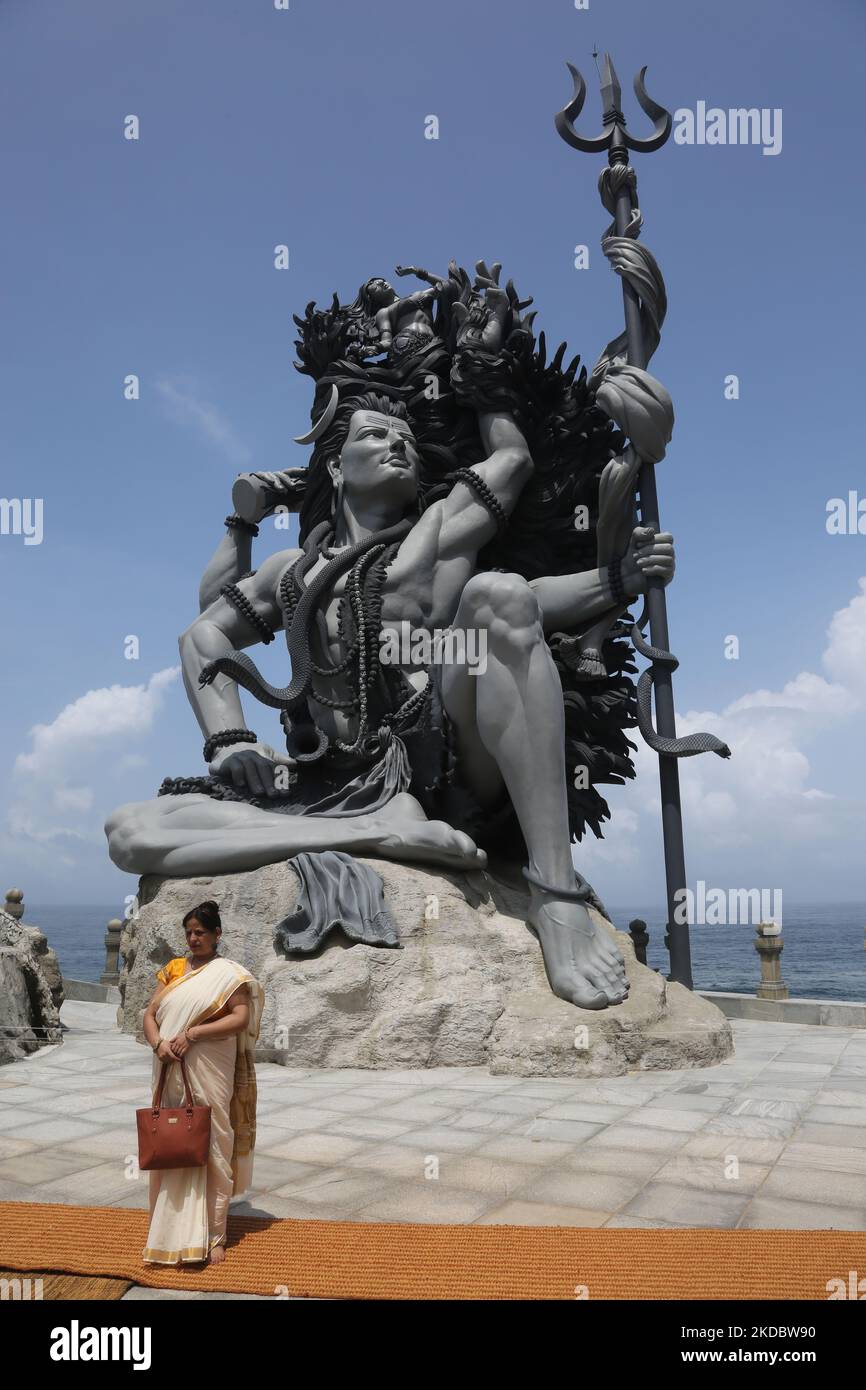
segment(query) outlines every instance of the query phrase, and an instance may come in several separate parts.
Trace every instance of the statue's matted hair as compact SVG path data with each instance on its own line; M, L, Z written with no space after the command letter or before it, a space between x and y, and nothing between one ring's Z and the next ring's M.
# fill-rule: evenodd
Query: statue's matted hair
M302 545L315 526L329 517L333 487L326 461L340 454L355 409L374 409L409 421L420 454L420 509L450 490L452 472L484 458L476 411L458 401L451 375L456 352L451 300L438 304L432 334L403 356L371 363L370 322L361 306L359 299L342 307L336 294L328 310L308 304L303 318L294 316L299 329L297 369L317 381L311 420L321 420L336 387L339 399L333 418L316 442L307 470L295 470ZM574 574L597 566L598 480L608 460L625 447L625 436L595 402L596 384L576 357L565 365L565 343L548 359L544 332L537 337L525 321L505 344L510 392L508 406L525 437L536 468L504 530L479 554L478 569L515 571L529 580L543 575ZM613 625L601 651L608 676L588 683L579 679L574 666L574 632L553 633L549 642L564 690L570 827L577 840L590 828L597 837L610 812L598 786L623 782L635 775L626 729L636 725L635 666L627 636L633 621L627 614ZM589 786L574 786L573 768L586 768ZM455 266L460 284L469 285L469 277ZM575 524L578 510L589 519L585 526Z

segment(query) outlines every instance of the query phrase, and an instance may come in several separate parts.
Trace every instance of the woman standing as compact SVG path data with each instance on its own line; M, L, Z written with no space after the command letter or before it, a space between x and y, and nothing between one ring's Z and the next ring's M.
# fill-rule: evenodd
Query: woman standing
M218 954L221 925L217 904L205 901L182 919L189 950L188 956L173 959L157 973L158 986L144 1014L144 1034L154 1052L153 1081L155 1091L163 1064L169 1063L162 1103L168 1106L183 1105L183 1081L179 1060L183 1058L195 1102L212 1106L209 1163L200 1167L150 1171L150 1226L143 1256L145 1263L174 1264L209 1260L217 1264L225 1258L226 1225L230 1198L246 1190L251 1184L255 1133L256 1101L254 1049L260 1026L264 994L262 987L242 965Z

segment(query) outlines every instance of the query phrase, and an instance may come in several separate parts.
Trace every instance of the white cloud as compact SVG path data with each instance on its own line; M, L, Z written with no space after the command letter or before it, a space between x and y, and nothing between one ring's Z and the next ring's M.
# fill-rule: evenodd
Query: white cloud
M829 643L821 659L825 667L835 679L860 696L866 688L866 576L859 579L860 592L846 607L835 614L828 628Z
M640 848L638 840L639 818L635 811L626 806L614 812L614 817L617 833L615 837L609 839L606 831L603 839L597 839L590 831L579 847L573 849L573 858L579 870L587 873L596 866L601 866L603 870L637 865L640 858ZM612 824L607 821L602 827L603 831Z
M116 760L114 767L115 773L121 773L146 766L148 760L143 755L135 753L126 753Z
M87 811L92 807L94 798L93 790L88 787L63 786L54 790L53 803L57 810Z
M820 897L825 876L814 869L817 854L827 868L828 856L845 868L854 884L866 822L866 805L862 800L834 794L820 785L809 753L837 733L852 716L862 719L866 686L866 578L861 578L857 595L831 618L821 664L831 678L804 669L773 691L765 688L745 693L719 710L677 712L677 732L681 735L707 730L722 738L733 751L728 761L709 754L679 760L687 861L691 875L722 884L751 882L743 874L760 871L763 883L778 883L785 874L800 883L812 882L814 897ZM604 855L592 843L576 851L577 863L621 865L626 871L622 896L649 890L655 901L663 884L658 759L635 733L637 780L608 796L614 817L605 832L612 849ZM615 902L617 884L605 882L601 871L595 885L603 897ZM641 818L635 833L635 812Z
M179 677L180 667L171 667L155 673L146 685L132 686L115 685L90 691L64 707L51 724L38 724L29 731L33 746L31 752L19 754L15 763L15 772L55 778L60 770L80 752L119 737L131 738L148 732L162 703L165 691Z
M725 715L734 715L747 710L761 708L797 710L804 714L817 716L821 721L826 716L837 717L853 712L860 704L859 693L846 688L843 683L829 683L822 676L804 670L779 691L762 689L742 696L726 708Z
M228 420L216 406L202 398L195 384L186 379L163 377L156 382L156 388L171 418L177 422L195 429L206 441L220 449L233 464L242 467L250 461L250 450L238 438Z
M0 833L0 855L10 862L19 876L31 875L36 882L50 881L59 861L68 867L76 863L76 850L85 862L92 862L94 854L106 855L103 825L106 803L113 804L114 792L107 797L98 780L116 773L119 767L139 767L147 761L139 754L129 751L128 745L152 732L169 692L179 679L180 667L172 667L156 672L146 683L135 686L116 685L91 690L65 706L49 724L36 724L29 732L31 747L15 759L12 797Z
M24 841L39 845L52 845L58 841L69 840L75 842L92 841L96 839L96 832L72 826L48 824L44 803L35 807L22 800L10 806L7 817L8 836L11 841Z

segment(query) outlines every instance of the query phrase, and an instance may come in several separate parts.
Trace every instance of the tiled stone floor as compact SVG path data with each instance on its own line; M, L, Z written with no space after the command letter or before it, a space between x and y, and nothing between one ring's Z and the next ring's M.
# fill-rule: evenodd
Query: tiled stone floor
M678 1226L866 1229L866 1030L735 1021L736 1056L713 1068L592 1080L491 1077L480 1069L451 1068L422 1071L323 1071L259 1064L259 1123L253 1192L232 1210L294 1217L628 1227ZM134 1108L147 1100L151 1053L114 1029L114 1006L69 1002L61 1013L68 1032L62 1045L0 1070L0 1199L147 1207L147 1175L136 1176Z

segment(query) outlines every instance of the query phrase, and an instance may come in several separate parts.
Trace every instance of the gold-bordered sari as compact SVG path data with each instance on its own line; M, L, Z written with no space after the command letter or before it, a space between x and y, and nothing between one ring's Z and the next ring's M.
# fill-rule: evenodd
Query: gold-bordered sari
M260 1027L264 996L262 986L241 964L219 956L201 968L185 975L185 958L174 959L156 975L164 988L155 1011L161 1038L171 1039L186 1028L205 1023L219 1012L241 985L249 987L249 1021L241 1033L215 1039L200 1038L189 1047L184 1060L195 1102L211 1106L211 1140L208 1164L200 1167L150 1171L150 1227L143 1255L144 1262L172 1264L206 1260L213 1246L224 1243L230 1198L247 1190L251 1184L256 1130L256 1090L254 1050ZM170 1107L183 1103L183 1082L179 1064L169 1065L162 1102ZM162 1063L154 1054L153 1085L155 1091Z

